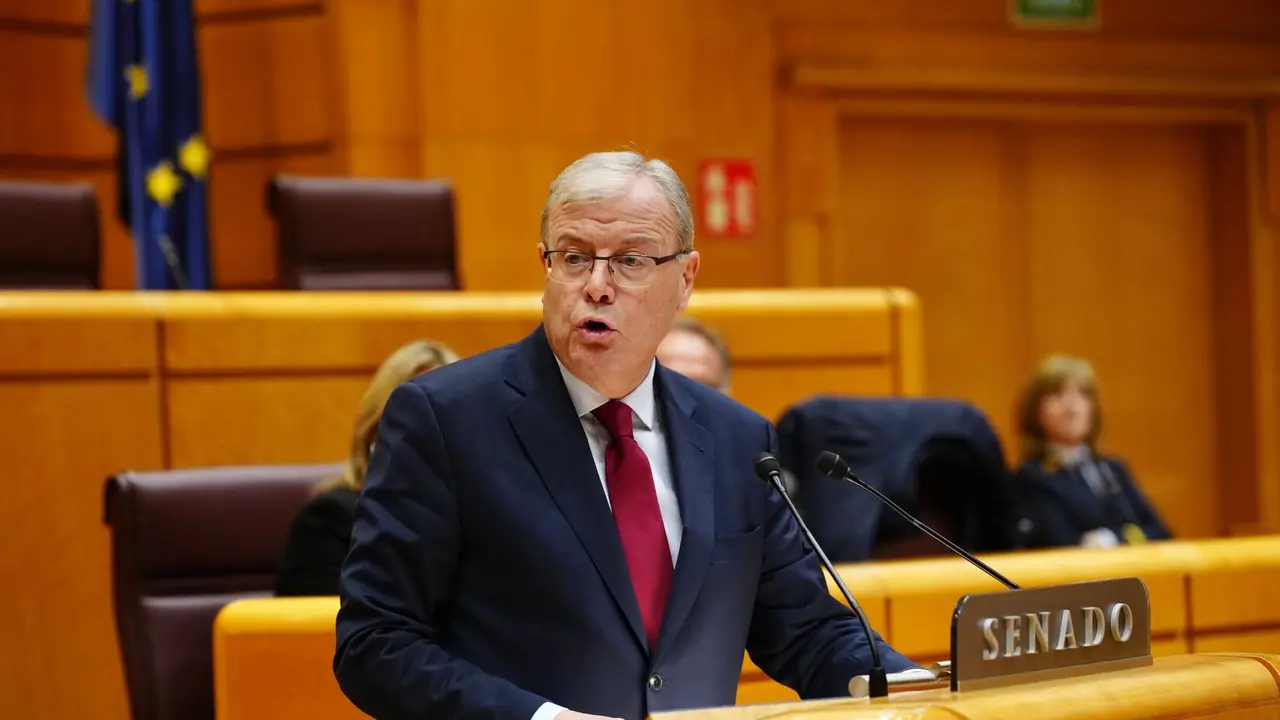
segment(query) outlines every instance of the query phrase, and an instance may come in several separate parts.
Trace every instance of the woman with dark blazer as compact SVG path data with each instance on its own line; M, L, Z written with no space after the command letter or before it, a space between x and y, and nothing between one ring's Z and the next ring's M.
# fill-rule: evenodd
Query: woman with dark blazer
M1097 443L1101 430L1101 409L1092 366L1083 359L1056 354L1044 361L1024 394L1019 410L1019 427L1023 443L1023 461L1016 472L1015 487L1019 495L1023 514L1018 529L1024 547L1037 548L1073 546L1090 547L1110 547L1171 538L1168 528L1138 488L1126 464L1118 458L1098 454Z
M320 483L293 521L276 581L275 595L280 596L318 596L337 595L341 567L348 550L355 510L365 475L383 408L393 390L406 381L422 373L456 361L458 356L445 345L420 340L404 345L387 358L375 373L362 399L356 416L348 459L341 474Z

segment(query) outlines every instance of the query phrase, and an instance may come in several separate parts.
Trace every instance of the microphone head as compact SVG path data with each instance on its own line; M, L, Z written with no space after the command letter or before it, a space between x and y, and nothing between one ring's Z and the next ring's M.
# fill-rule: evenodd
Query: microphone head
M843 479L849 474L850 470L848 464L838 454L828 451L824 451L819 454L817 461L817 467L825 476L837 479Z
M780 462L769 453L765 452L760 454L755 461L754 469L757 477L766 482L770 482L771 477L781 472Z

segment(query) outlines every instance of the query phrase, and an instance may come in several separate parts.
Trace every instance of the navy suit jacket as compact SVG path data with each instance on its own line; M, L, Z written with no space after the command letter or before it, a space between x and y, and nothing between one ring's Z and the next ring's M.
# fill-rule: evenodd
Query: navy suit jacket
M849 609L829 594L821 568L780 498L753 474L754 458L777 443L771 423L728 397L659 366L654 384L685 528L657 646L648 648L618 534L586 438L542 328L523 340L433 371L397 388L387 403L353 528L351 548L342 569L334 671L342 689L355 705L373 717L528 720L546 700L573 710L634 720L658 711L734 704L744 648L759 667L806 698L846 695L849 678L869 671L868 640ZM914 665L878 638L883 663L891 673Z
M1084 533L1099 528L1108 528L1123 542L1125 537L1124 524L1137 524L1149 541L1171 539L1170 530L1137 485L1126 464L1117 458L1103 457L1093 461L1115 481L1107 495L1099 498L1089 487L1078 469L1059 468L1049 471L1038 461L1027 461L1016 471L1015 486L1020 494L1025 521L1023 545L1029 548L1046 548L1078 546Z

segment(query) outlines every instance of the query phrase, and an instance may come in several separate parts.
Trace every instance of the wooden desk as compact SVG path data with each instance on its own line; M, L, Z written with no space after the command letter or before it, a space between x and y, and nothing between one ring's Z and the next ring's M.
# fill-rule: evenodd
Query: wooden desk
M0 592L0 616L10 619L5 652L0 653L0 714L27 717L124 719L127 711L110 598L109 535L102 521L102 488L106 477L119 471L255 463L329 462L344 457L354 411L371 373L393 348L416 337L441 339L466 356L521 338L538 324L541 304L537 293L45 293L0 293L0 408L0 456L8 460L7 493L0 515L6 538L0 573ZM920 313L912 294L896 289L834 289L824 290L696 291L689 312L723 331L735 359L734 392L742 401L769 417L808 395L822 392L877 395L918 394L922 389Z
M1165 542L1102 550L1069 549L986 555L982 559L1025 588L1126 576L1140 577L1148 587L1152 609L1153 655L1168 656L1194 652L1245 652L1280 653L1280 536ZM963 594L998 591L1002 586L960 558L944 558L844 565L837 568L876 628L894 647L920 663L948 659L952 611ZM796 699L796 695L747 664L739 690L739 702L783 702ZM829 591L839 598L838 588L829 581Z
M1280 652L1280 603L1266 604L1280 584L1272 574L1280 570L1280 537L1159 543L1109 550L1058 550L983 557L988 562L1026 587L1135 575L1145 581L1151 594L1154 654L1166 658L1191 652ZM216 660L216 674L227 679L218 696L227 708L249 708L270 700L258 700L258 694L280 692L271 668L285 668L301 696L344 702L330 673L336 600L322 598L301 600L267 599L239 601L227 607L214 632L221 654ZM948 657L949 621L958 598L967 593L998 590L1000 586L959 558L848 565L839 568L873 625L888 642L920 663ZM786 702L797 699L795 693L771 680L745 658L737 696L739 705ZM1247 592L1230 578L1260 581ZM829 582L829 590L838 598L838 588ZM226 720L247 716L228 714Z
M836 712L843 718L1170 718L1229 718L1280 717L1280 675L1275 656L1183 655L1157 658L1156 667L956 696L942 690L896 694L886 701L836 700L793 705L783 704L741 704L733 708L661 714L654 720L747 720L795 718L836 720ZM276 598L238 601L227 606L215 622L215 693L219 720L293 716L321 720L344 720L364 717L342 694L331 671L337 598Z
M943 689L897 694L878 700L832 700L708 709L654 714L653 720L847 720L867 719L954 720L1009 720L1031 718L1039 720L1127 720L1212 718L1216 720L1254 720L1280 718L1280 655L1182 655L1157 659L1153 667L955 695Z

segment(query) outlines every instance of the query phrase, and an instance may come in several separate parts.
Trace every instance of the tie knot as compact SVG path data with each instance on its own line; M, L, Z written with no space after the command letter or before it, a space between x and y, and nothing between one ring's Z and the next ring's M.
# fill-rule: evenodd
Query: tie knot
M604 424L614 438L624 437L633 438L632 408L618 400L610 400L592 412Z

